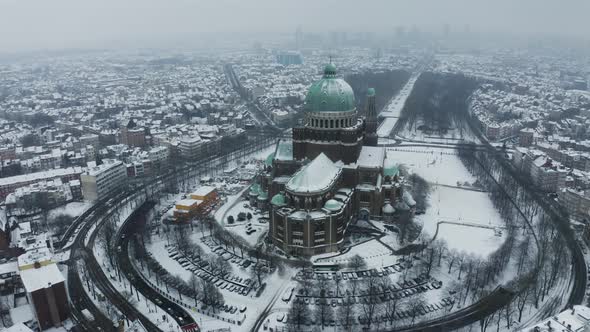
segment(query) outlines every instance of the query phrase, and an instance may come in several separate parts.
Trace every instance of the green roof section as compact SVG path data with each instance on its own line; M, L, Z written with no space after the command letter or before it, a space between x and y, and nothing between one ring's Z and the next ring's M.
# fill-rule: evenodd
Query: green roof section
M373 88L369 88L367 91L367 95L370 96L375 96L375 89Z
M282 206L286 205L286 199L284 195L280 193L274 195L271 200L271 204L278 206Z
M337 211L341 209L342 205L342 203L338 201L333 199L330 199L325 203L324 208L331 211Z
M348 83L341 78L336 77L336 67L332 64L328 64L325 68L323 77L311 85L305 99L305 110L309 112L346 112L355 110L355 103L354 92Z
M261 192L261 188L259 184L257 183L256 183L252 185L250 189L250 195L254 195L255 196L260 194Z
M269 154L265 160L265 165L268 166L272 166L272 163L275 156L275 153L273 152L270 154Z
M333 76L335 76L337 73L336 67L332 63L328 63L324 68L324 77Z
M393 178L394 176L399 175L399 167L395 166L390 166L385 168L384 169L384 176L388 176Z

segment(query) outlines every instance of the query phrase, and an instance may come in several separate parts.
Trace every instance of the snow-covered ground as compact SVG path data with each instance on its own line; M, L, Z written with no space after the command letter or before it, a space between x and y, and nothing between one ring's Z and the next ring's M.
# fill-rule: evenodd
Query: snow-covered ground
M422 147L412 147L410 148L394 148L388 149L388 157L407 167L409 172L419 175L431 184L431 189L428 202L429 206L423 215L417 215L416 220L423 224L423 237L432 237L436 235L436 239L442 239L448 244L449 248L461 252L478 255L485 257L498 248L504 241L504 235L500 235L504 222L486 192L474 191L464 187L457 187L457 183L472 183L476 180L464 166L454 150L444 148Z
M280 276L277 271L263 280L267 285L260 297L256 298L253 290L247 297L224 289L220 290L224 297L226 303L237 307L246 306L246 318L239 330L247 331L252 327L258 316L273 299L275 294L279 294L289 281L291 276L296 272L291 269L287 268L284 275ZM165 246L168 242L165 238L155 239L151 243L147 245L148 251L151 252L164 268L171 273L179 276L187 282L191 276L192 272L184 268L175 260L168 256L168 252ZM203 322L202 329L207 330L217 328L228 327L228 323L213 318L208 316L191 312L198 322ZM190 237L193 242L199 244L205 254L211 255L215 255L208 246L201 241L202 233L196 228ZM238 267L232 264L232 270L231 274L245 278L256 278L249 270ZM222 314L231 319L236 319L240 317L227 314ZM238 328L232 325L231 328Z
M76 217L80 215L85 211L91 207L94 203L87 201L81 202L71 202L57 208L50 210L48 217L50 219L55 218L56 216L64 214L72 217Z
M259 242L268 229L268 212L263 214L250 207L247 200L237 200L233 206L226 210L224 219L223 220L224 227L229 231L241 237L247 241L249 245L254 246ZM252 220L247 220L239 221L237 216L241 213L248 214L249 212L252 216ZM230 215L234 217L234 224L228 224L227 219ZM249 229L255 230L255 232L248 234L245 232Z
M381 117L385 117L384 121L382 122L377 131L378 137L382 137L387 138L391 133L400 116L406 101L409 96L418 77L419 73L414 75L410 78L406 84L400 91L389 103L383 111L379 114Z
M463 183L467 181L471 183L476 180L468 171L456 155L456 150L451 149L428 147L397 147L387 149L387 157L408 168L409 172L416 173L430 183L450 185L455 186L459 182Z

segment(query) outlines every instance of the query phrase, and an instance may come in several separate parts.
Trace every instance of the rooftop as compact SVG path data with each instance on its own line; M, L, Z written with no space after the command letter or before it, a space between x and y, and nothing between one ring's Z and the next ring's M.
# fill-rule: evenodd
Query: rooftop
M341 174L341 168L335 165L325 154L321 153L312 161L308 164L302 167L289 181L286 186L287 190L300 193L311 192L320 192L329 189Z
M379 168L383 167L385 158L385 149L381 147L363 146L360 153L357 163L359 167L364 168Z
M535 328L538 328L538 331L565 331L578 332L587 331L590 327L590 308L585 306L576 305L572 308L564 311L535 325L522 330L523 331L531 331Z
M212 186L202 186L198 188L193 192L192 191L191 195L200 196L205 196L216 190L216 188Z

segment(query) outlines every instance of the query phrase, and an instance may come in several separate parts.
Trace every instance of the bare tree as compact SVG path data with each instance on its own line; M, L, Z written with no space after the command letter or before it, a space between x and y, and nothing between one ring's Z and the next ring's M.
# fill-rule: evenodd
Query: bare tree
M506 328L510 329L513 320L512 318L515 311L514 300L514 299L504 306L504 317L506 324Z
M367 327L370 329L375 313L377 305L379 301L378 278L371 276L363 280L363 285L364 291L366 295L363 299L362 305L362 309L365 317L367 321Z
M321 324L322 328L328 324L333 317L333 311L326 298L329 284L326 278L321 277L317 281L315 285L316 287L315 292L319 299L319 305L316 306L315 313L316 318Z
M113 266L113 258L112 251L113 241L115 237L116 229L115 221L110 218L108 218L105 222L102 229L102 233L103 241L102 240L103 247L109 259L110 264Z
M497 312L493 312L493 313L485 317L480 320L480 328L481 332L485 332L489 326L490 324L494 319Z
M292 304L288 314L289 325L289 331L301 331L301 327L306 321L307 317L309 317L309 308L303 302L299 300L295 300Z
M415 321L416 317L420 315L420 311L425 304L426 303L421 294L413 297L409 300L407 304L408 310L412 319L411 321L411 325L413 325Z
M350 259L348 267L353 270L355 271L362 270L366 268L366 263L365 261L360 255L356 254Z
M12 324L12 322L9 310L10 310L10 307L8 303L8 297L4 296L0 296L0 320L1 320L4 327L10 327Z
M339 297L340 291L340 287L339 287L342 280L342 277L340 273L336 273L333 279L336 286L336 297Z
M191 288L192 293L195 303L195 307L197 307L198 303L198 295L202 286L200 279L195 275L193 273L190 278L188 283L190 288Z
M355 311L356 311L354 300L352 297L348 296L343 301L342 305L338 307L337 312L338 319L341 321L343 328L347 329L354 324Z
M214 260L214 267L217 269L219 276L223 277L224 276L230 272L232 268L230 264L221 256L216 256Z
M429 248L427 251L426 259L422 261L424 261L424 267L426 276L430 276L431 270L432 269L435 258L435 248Z
M258 284L261 285L262 283L262 277L268 270L267 266L260 262L258 262L252 267L252 271L253 275L257 278Z

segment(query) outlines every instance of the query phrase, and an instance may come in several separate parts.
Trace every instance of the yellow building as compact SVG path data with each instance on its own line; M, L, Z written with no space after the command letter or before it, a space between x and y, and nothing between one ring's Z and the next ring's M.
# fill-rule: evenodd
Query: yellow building
M191 198L187 198L176 202L175 207L173 214L176 221L187 221L199 213L201 205L203 204L203 200L195 199Z
M201 200L206 202L210 202L215 200L217 197L217 192L215 187L209 186L202 186L188 196L192 199Z

